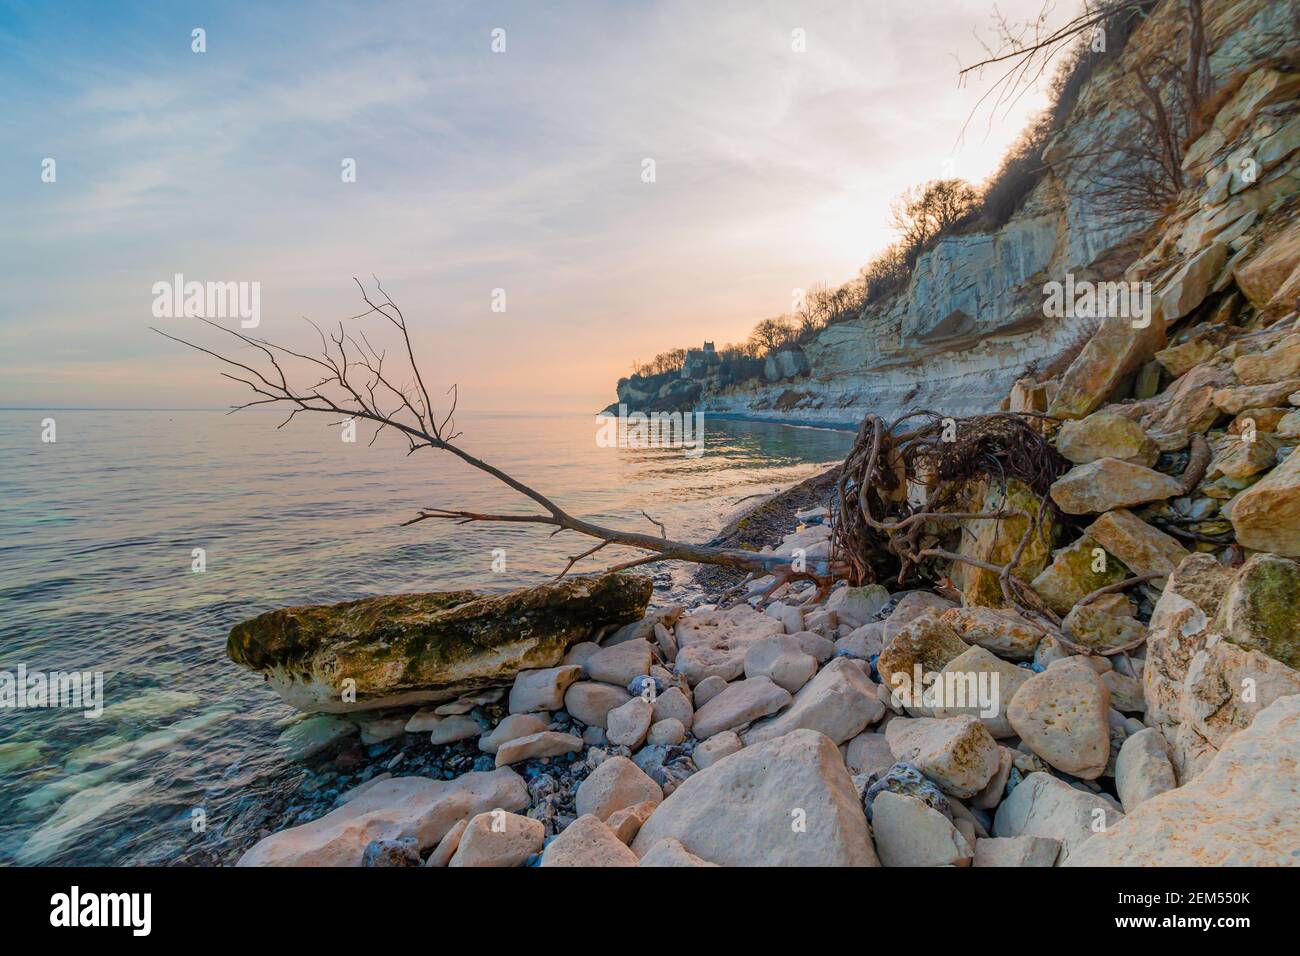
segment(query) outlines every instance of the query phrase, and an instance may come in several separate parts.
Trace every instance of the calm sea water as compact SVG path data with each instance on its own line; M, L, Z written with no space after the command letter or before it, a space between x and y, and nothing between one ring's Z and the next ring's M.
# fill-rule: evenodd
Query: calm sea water
M106 711L97 719L58 709L0 710L0 863L165 864L222 835L222 822L251 800L295 784L295 770L270 746L294 713L254 676L228 661L224 642L233 623L281 605L338 601L385 593L462 588L504 590L547 580L585 546L577 536L521 526L399 525L423 506L525 512L523 499L451 457L424 450L411 457L394 441L344 443L339 428L303 420L277 431L278 417L266 412L158 411L0 411L0 671L104 671ZM598 448L593 416L463 416L463 447L533 485L576 515L651 531L641 509L666 523L669 536L703 541L718 530L740 500L799 479L845 456L853 433L709 419L704 456L693 458L673 449ZM56 418L57 442L41 442L41 419ZM506 572L492 571L493 550L505 548ZM206 571L192 571L195 548L205 550ZM195 833L193 808L202 808L208 828Z

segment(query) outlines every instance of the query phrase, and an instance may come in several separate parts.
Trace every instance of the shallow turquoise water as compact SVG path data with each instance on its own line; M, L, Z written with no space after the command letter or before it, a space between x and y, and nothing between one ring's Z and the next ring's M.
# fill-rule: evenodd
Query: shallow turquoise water
M302 420L278 431L279 416L251 411L232 416L210 411L0 411L0 671L104 671L106 712L97 719L61 709L0 709L0 863L170 863L199 844L217 846L236 811L294 785L296 772L270 747L291 711L255 677L229 662L223 646L232 624L278 605L337 601L383 593L460 588L504 590L549 579L583 546L579 538L524 526L399 525L423 506L524 512L524 500L449 456L423 451L409 457L395 442L344 444L337 428ZM600 448L592 416L483 416L463 416L463 447L543 491L572 512L600 522L652 530L641 509L666 523L669 536L703 540L715 532L742 498L797 480L844 456L853 433L709 419L705 455L693 458L676 449ZM41 419L57 421L57 443L41 442ZM194 548L205 549L206 571L191 571ZM492 571L493 549L505 549L506 572ZM202 809L207 827L195 833L194 809Z

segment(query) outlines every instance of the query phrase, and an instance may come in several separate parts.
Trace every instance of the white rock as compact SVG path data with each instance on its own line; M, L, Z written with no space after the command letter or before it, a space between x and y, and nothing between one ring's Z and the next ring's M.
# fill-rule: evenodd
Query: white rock
M726 689L710 700L696 711L693 727L696 738L705 739L721 731L736 729L789 705L792 699L790 694L765 677L758 677L744 680L728 685Z
M653 718L653 708L649 702L638 696L609 712L606 732L609 740L612 744L637 749L645 739Z
M575 664L543 669L522 671L517 675L509 697L509 711L513 714L558 710L563 707L565 691L580 678L583 668Z
M980 792L999 769L1000 759L998 746L981 722L971 717L941 718L891 719L885 730L887 740L896 759L911 764L936 783L946 794L962 798L969 798Z
M688 731L693 723L694 709L685 692L679 687L674 686L657 695L653 703L653 720L657 722L669 719L677 719Z
M1279 699L1258 715L1250 727L1231 736L1202 772L1192 782L1145 800L1136 810L1091 839L1069 858L1068 866L1293 866L1300 843L1300 778L1294 770L1300 763L1300 694Z
M755 642L749 646L744 658L744 674L750 678L764 676L791 693L798 691L817 671L817 660L804 652L799 641L791 635L778 635Z
M1084 779L1095 779L1105 770L1109 759L1109 691L1085 660L1057 663L1023 683L1008 707L1007 717L1015 731L1032 751L1057 769Z
M973 848L948 818L916 798L888 791L876 795L873 804L872 830L875 840L875 847L881 862L885 867L954 866L968 866L973 856Z
M482 727L472 718L466 715L442 717L431 731L430 740L433 745L441 745L472 737L476 737L482 735Z
M694 687L694 705L697 709L703 706L714 697L727 688L728 682L720 677L712 676L706 678Z
M404 777L373 780L353 790L344 804L314 821L270 835L253 846L238 862L239 866L360 866L365 847L372 841L414 838L421 851L436 845L457 822L490 809L517 811L527 808L530 799L524 781L510 769L500 769L490 772L471 772L448 782L420 777Z
M566 711L584 724L605 728L607 724L608 713L631 699L631 695L622 687L591 681L583 681L572 684L566 692L564 702Z
M976 867L1053 867L1061 848L1060 841L1048 838L1031 836L976 839L973 864Z
M542 867L632 867L640 865L638 856L622 842L608 826L591 814L579 817L546 847L540 863Z
M708 862L691 853L676 839L668 838L660 841L642 857L639 865L643 867L716 867L717 864Z
M545 731L549 725L549 714L515 714L505 717L491 732L480 737L478 745L483 752L495 754L501 745L510 741Z
M1046 772L1035 772L1027 775L998 808L994 823L994 835L998 837L1037 836L1058 840L1062 845L1059 859L1062 864L1082 845L1097 833L1110 829L1122 819L1123 814L1115 810L1111 803L1099 796L1080 790Z
M615 755L604 760L579 786L575 795L575 809L579 816L591 814L604 822L616 811L645 802L651 802L656 805L663 800L661 787L629 758Z
M1021 686L1032 676L1033 672L1002 660L982 647L973 646L946 665L940 675L945 686L951 686L956 695L951 698L953 703L966 702L968 706L937 706L932 709L934 717L973 716L980 720L994 738L1004 738L1017 735L1007 716L1010 703Z
M659 841L674 837L692 854L723 866L873 866L878 864L858 795L835 745L821 733L800 729L785 736L743 750L686 779L651 815L632 845L640 857L646 855ZM804 828L792 825L805 820Z
M895 762L885 734L880 732L865 732L849 740L845 746L845 760L847 768L852 775L873 773L886 770Z
M714 735L698 744L693 753L693 759L699 770L704 770L711 766L724 757L743 749L743 744L739 736L733 731L727 730Z
M471 819L461 836L457 849L448 864L450 868L469 867L519 867L532 855L541 851L545 840L545 827L540 821L501 810L494 810L478 814Z
M1130 813L1146 800L1177 787L1173 766L1169 760L1166 741L1158 729L1146 728L1124 740L1116 760L1116 788L1125 813Z
M447 866L458 848L460 839L468 825L468 820L463 819L457 822L442 838L426 860L424 866L429 867L442 868Z
M501 767L514 763L530 759L556 756L581 750L584 742L574 735L550 731L543 731L537 733L514 739L499 745L496 756L496 766Z
M686 737L686 730L680 721L675 718L670 718L652 723L646 737L647 744L656 746L665 745L673 745L682 743Z
M839 658L832 661L795 695L788 709L770 719L759 722L742 735L746 746L779 737L797 729L811 729L822 733L838 744L850 739L884 716L885 710L879 699L877 687L864 672L861 664L846 658Z
M648 673L653 659L653 651L649 641L638 639L604 647L588 658L584 666L587 677L592 680L624 687L636 677Z

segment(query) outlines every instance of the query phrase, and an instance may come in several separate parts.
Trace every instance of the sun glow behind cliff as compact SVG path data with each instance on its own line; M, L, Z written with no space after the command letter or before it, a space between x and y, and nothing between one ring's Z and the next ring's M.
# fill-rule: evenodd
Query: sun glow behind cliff
M957 138L983 86L957 89L955 54L968 63L982 55L970 32L989 28L987 4L968 0L931 5L900 1L835 9L819 4L505 7L484 12L410 5L378 22L359 6L305 19L241 3L204 17L206 53L190 51L191 16L141 4L98 14L77 33L43 7L8 13L0 72L16 106L8 118L15 140L40 144L29 175L4 177L0 197L14 226L0 242L8 305L0 321L8 346L0 356L0 405L221 405L235 393L204 364L148 334L152 285L179 272L203 282L260 282L264 335L289 344L314 342L300 315L331 323L359 311L350 276L378 274L410 317L428 367L478 409L601 407L632 360L705 335L723 342L743 338L758 319L788 311L792 289L845 281L888 240L888 202L905 186L941 176L986 177L1042 98L1027 95L989 129L985 115ZM1002 8L1012 19L1038 13L1039 0L1016 0ZM41 182L40 154L59 160L58 181ZM508 48L492 53L491 30L505 28ZM509 295L505 311L491 308L498 288ZM641 177L646 158L656 161L653 183ZM339 177L351 158L356 181Z

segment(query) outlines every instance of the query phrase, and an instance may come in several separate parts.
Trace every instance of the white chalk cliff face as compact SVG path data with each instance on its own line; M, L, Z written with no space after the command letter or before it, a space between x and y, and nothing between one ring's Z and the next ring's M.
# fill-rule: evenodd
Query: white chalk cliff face
M1085 85L1062 131L1049 144L1045 154L1055 163L1009 222L997 231L947 236L920 258L907 289L891 300L868 308L857 319L832 326L804 348L809 373L774 382L758 379L706 393L700 403L706 412L739 414L773 420L857 424L868 411L890 418L918 408L958 416L995 410L1018 378L1068 362L1097 327L1097 318L1045 317L1043 284L1071 273L1078 279L1119 281L1138 250L1132 245L1152 223L1105 213L1096 196L1096 176L1070 175L1069 164L1054 159L1096 152L1102 143L1113 142L1135 121L1131 111L1116 109L1116 89L1136 65L1171 47L1181 25L1181 0L1164 0L1111 62L1098 67ZM1292 4L1260 0L1239 0L1205 5L1213 74L1223 78L1256 59L1259 38L1288 32Z

